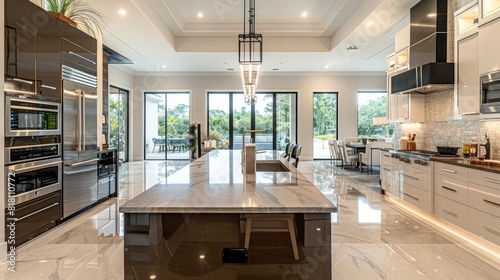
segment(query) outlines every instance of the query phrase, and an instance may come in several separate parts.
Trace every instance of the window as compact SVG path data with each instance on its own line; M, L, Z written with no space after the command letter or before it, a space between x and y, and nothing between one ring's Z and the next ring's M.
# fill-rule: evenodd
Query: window
M386 128L386 125L378 126L373 126L373 118L379 116L387 116L387 92L375 91L359 91L358 94L358 137L380 137L385 138L386 136L385 132Z
M296 114L297 110L296 97L296 93L257 93L257 104L250 106L244 102L243 94L239 92L230 93L226 92L210 92L208 95L208 128L210 140L216 140L218 149L242 149L242 135L245 130L253 129L266 130L266 133L253 133L245 135L245 142L247 143L251 141L255 142L258 150L282 150L288 142L296 142Z
M330 155L328 143L328 140L337 139L338 135L337 129L338 123L338 104L337 93L314 93L314 98L313 102L314 110L313 120L314 138L314 145L313 147L314 159L329 159Z

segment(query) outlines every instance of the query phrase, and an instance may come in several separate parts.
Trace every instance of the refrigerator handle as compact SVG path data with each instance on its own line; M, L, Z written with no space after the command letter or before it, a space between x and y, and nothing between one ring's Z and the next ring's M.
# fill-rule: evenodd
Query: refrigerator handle
M76 91L77 100L78 103L76 109L77 107L77 127L76 131L77 145L77 152L78 152L82 151L81 146L82 148L81 129L82 122L81 103L81 91L79 90Z
M81 108L83 118L82 119L82 131L81 129L82 137L82 151L84 151L86 150L85 141L86 136L85 121L85 116L86 118L85 111L86 104L85 99L85 92L83 91L81 92L82 100L82 110Z

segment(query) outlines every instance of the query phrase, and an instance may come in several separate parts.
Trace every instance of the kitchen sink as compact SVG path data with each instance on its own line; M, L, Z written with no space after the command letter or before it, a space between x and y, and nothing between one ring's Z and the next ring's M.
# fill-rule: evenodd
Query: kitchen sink
M290 172L290 169L280 161L278 160L264 160L262 161L256 161L256 172Z
M500 167L500 161L498 160L470 160L470 164L475 165L483 165L493 167Z

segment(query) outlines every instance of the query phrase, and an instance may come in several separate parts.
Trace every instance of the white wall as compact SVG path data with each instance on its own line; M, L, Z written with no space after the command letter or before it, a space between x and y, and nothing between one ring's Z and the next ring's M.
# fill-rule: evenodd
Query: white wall
M361 90L386 90L386 76L274 76L260 76L258 91L272 90L277 91L291 91L298 92L298 142L303 145L302 158L307 159L312 159L313 151L313 92L339 92L339 125L338 130L340 139L347 136L357 135L357 92ZM230 90L241 91L240 77L235 76L146 76L134 77L134 88L132 110L134 114L133 125L135 129L131 131L133 150L133 160L142 160L144 157L143 153L144 91L153 90L187 90L192 91L190 109L191 123L196 122L202 124L202 130L206 130L207 114L207 91L219 91Z

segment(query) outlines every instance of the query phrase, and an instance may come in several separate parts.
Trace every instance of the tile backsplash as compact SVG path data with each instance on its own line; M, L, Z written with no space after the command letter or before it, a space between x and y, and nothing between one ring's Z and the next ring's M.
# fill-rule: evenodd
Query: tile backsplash
M410 133L416 134L417 149L430 150L436 150L436 146L444 146L444 145L461 147L465 143L471 142L474 137L477 143L485 143L484 138L485 133L488 133L490 138L492 159L500 160L500 120L491 120L487 121L475 120L455 120L454 115L454 99L453 90L429 94L425 95L425 123L399 124L395 124L394 134L395 144L399 149L399 138Z

